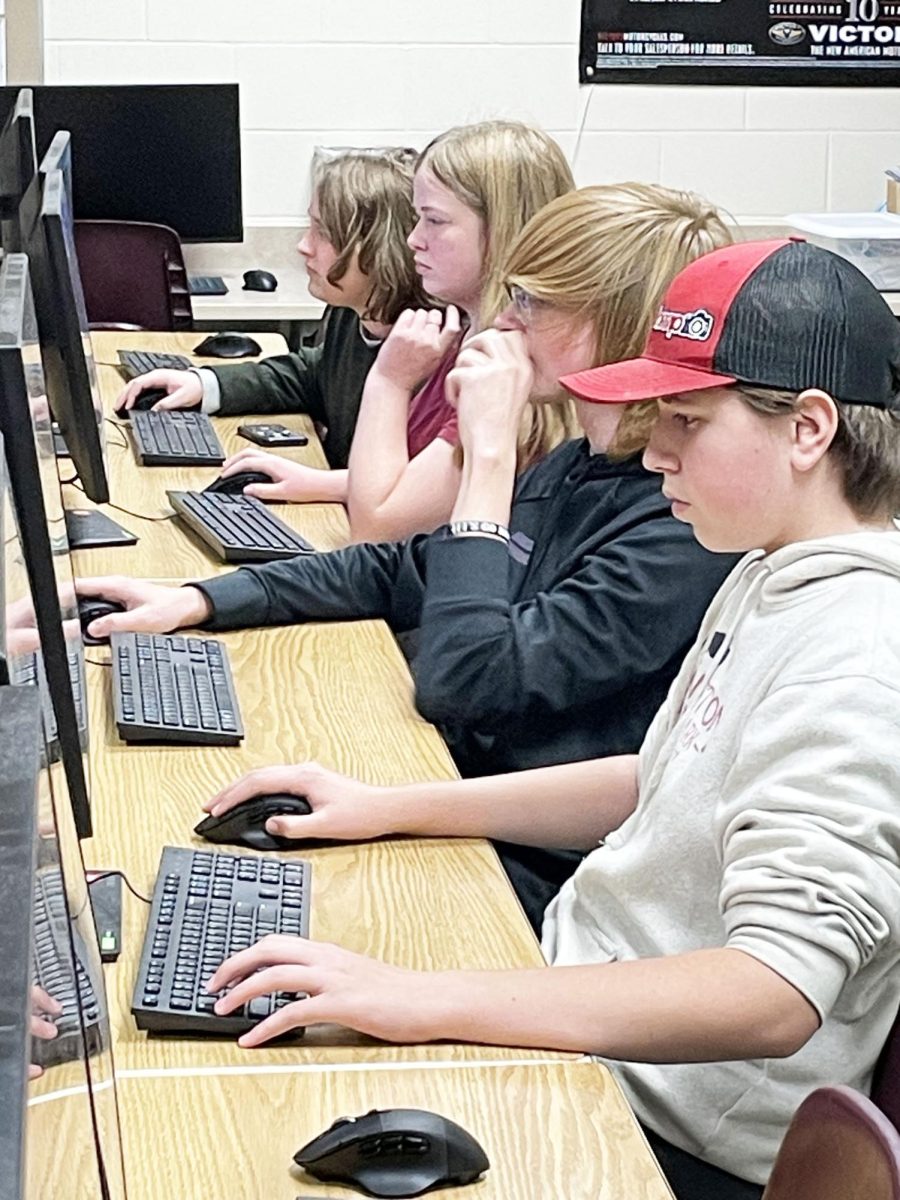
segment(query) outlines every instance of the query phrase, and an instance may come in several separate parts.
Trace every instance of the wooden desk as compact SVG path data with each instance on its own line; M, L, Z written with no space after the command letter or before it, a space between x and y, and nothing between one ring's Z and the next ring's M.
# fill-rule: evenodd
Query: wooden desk
M218 559L210 549L176 520L140 520L105 505L100 508L139 537L139 542L133 547L107 547L77 552L77 571L83 575L128 574L133 576L203 578L234 569ZM200 490L219 474L218 467L142 467L136 462L125 420L116 429L107 424L107 462L112 502L134 513L163 518L171 512L166 497L167 489ZM188 354L201 336L196 333L145 333L99 332L92 335L104 408L111 415L114 401L123 388L123 379L113 365L118 348L128 348ZM349 532L344 507L338 504L272 505L272 511L319 549L330 550L346 544ZM328 467L310 418L299 414L276 418L280 422L307 434L310 445L285 449L277 453L314 467ZM237 427L252 417L214 417L215 428L227 455L252 445L237 435ZM280 335L260 335L257 339L267 354L284 352L286 347ZM69 487L66 498L68 508L93 507L81 493ZM198 365L223 365L223 360L195 359Z
M569 1063L323 1071L234 1075L121 1077L119 1099L125 1129L124 1152L130 1200L205 1200L214 1195L236 1200L292 1200L296 1197L350 1197L359 1193L309 1177L291 1161L296 1150L341 1115L358 1115L372 1108L417 1107L440 1112L476 1135L492 1165L478 1183L437 1193L448 1200L672 1200L672 1195L609 1071L596 1063Z
M243 631L225 636L248 737L240 747L127 746L118 739L111 717L108 670L88 664L94 837L84 850L90 866L123 868L133 886L146 895L152 890L162 845L208 845L191 834L203 801L230 780L258 765L315 759L355 776L381 783L454 777L455 769L439 734L414 713L408 672L392 636L380 621ZM312 936L404 965L423 969L541 966L539 948L489 844L480 841L393 839L375 843L323 846L297 852L313 862ZM229 1041L150 1039L136 1030L128 1010L147 914L144 906L126 894L125 951L107 975L118 1067L136 1067L378 1060L547 1057L544 1053L445 1044L423 1047L387 1046L341 1029L316 1029L296 1044L249 1052Z

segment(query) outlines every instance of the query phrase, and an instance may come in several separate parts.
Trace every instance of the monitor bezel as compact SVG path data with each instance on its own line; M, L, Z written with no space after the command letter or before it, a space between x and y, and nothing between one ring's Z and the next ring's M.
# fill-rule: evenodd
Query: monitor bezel
M29 312L29 264L26 255L7 255L0 264L0 410L0 430L3 434L7 471L34 608L48 686L56 718L59 743L79 839L92 836L90 801L62 622L61 611L24 368L23 350L33 339L33 331L27 327Z
M22 201L23 244L28 255L47 392L51 408L67 446L85 494L96 503L107 503L110 497L101 430L96 417L102 413L85 353L83 340L89 333L80 280L71 269L64 233L64 198L66 186L62 171L53 170L44 175L39 172Z

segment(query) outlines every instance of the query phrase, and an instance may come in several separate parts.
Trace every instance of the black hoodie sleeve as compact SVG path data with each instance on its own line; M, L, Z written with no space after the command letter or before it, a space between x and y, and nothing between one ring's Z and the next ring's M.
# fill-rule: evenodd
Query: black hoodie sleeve
M583 560L581 568L556 586L520 603L509 603L507 549L502 543L486 538L432 538L427 549L428 588L423 611L419 652L413 665L418 711L437 724L495 729L507 718L528 710L558 712L602 698L657 674L692 642L708 600L734 560L702 550L688 527L667 516L640 523Z
M307 413L315 420L324 422L326 418L321 376L324 345L320 344L294 353L266 358L259 362L212 368L217 378L220 392L220 415L239 414L248 412L274 414L287 413Z
M424 586L418 561L422 537L406 543L360 544L328 553L304 555L259 566L241 568L228 574L194 584L204 593L214 608L206 628L217 630L318 621L378 618L390 619L393 611L406 606L418 619L418 601ZM398 607L397 591L401 591L407 605Z

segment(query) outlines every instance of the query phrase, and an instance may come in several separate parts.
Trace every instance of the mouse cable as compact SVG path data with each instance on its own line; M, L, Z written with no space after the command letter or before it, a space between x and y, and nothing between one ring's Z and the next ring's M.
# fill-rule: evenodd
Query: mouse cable
M116 421L109 417L104 417L104 421L114 428L121 431L125 429L126 427L124 423ZM114 444L125 448L129 448L129 443L123 431L120 441Z
M89 659L85 656L84 661L88 664L101 667L110 668L112 664L110 660L105 661Z
M136 890L132 885L123 871L116 869L96 872L89 872L90 876L89 885L97 881L116 876L120 877L127 888L136 898L149 905L152 905L152 899L145 896Z
M137 519L149 522L166 522L174 519L177 514L173 512L165 515L154 516L138 513L111 502L107 502L106 506L120 512ZM74 476L71 480L60 481L67 484L71 484L84 494L84 488L78 480L78 476Z

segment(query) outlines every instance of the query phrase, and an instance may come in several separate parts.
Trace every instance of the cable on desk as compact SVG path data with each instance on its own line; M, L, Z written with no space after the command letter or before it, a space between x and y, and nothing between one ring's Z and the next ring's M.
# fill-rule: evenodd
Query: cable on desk
M85 657L85 662L91 665L95 665L100 667L111 668L111 661L109 660L105 661L89 659L90 658Z
M169 521L174 519L176 515L174 512L164 515L154 516L138 513L111 502L107 502L106 506L120 512L137 519L155 523ZM71 484L84 494L84 489L76 475L72 480L60 481L64 483Z
M152 905L152 899L145 896L136 890L132 885L123 871L115 869L106 871L94 872L90 872L90 882L98 881L110 877L119 876L127 888L136 898L149 905Z
M121 422L116 421L109 417L105 417L103 420L114 428L121 431L125 429L125 425ZM115 444L125 448L129 448L129 443L123 431L121 441Z

